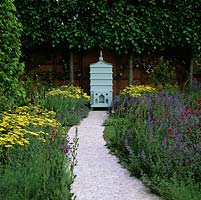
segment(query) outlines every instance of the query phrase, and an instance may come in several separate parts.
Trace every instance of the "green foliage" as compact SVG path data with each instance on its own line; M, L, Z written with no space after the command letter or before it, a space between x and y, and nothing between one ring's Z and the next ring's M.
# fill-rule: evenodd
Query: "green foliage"
M194 61L194 69L193 70L195 74L201 74L201 53L199 54L198 54Z
M159 85L157 90L163 92L167 93L168 94L176 94L180 89L178 85L179 84L177 84L173 82L174 83L167 83L169 82L162 84L164 85Z
M161 85L170 84L176 84L176 69L172 66L170 64L168 60L164 60L164 59L162 56L159 61L159 62L158 66L155 67L153 71L155 72L151 73L150 72L149 78L152 84L157 85Z
M0 110L8 108L15 104L19 104L24 102L25 94L22 83L19 81L19 77L21 73L22 73L24 69L24 65L19 61L21 55L20 46L20 36L22 29L22 27L15 15L16 8L15 7L12 0L5 0L0 2L0 69L1 67L0 74L0 89L1 87L0 94Z
M61 27L57 27L60 22L61 24L61 19L58 19L57 14L58 6L57 1L41 0L43 1L34 1L24 0L26 1L19 0L15 0L15 4L17 8L18 16L20 20L23 25L23 29L24 29L22 36L22 41L25 47L32 46L35 44L40 44L51 40L51 35L53 35L55 30ZM59 33L59 29L58 30Z
M167 47L180 47L191 48L195 53L199 52L201 45L201 41L199 35L201 31L200 19L201 15L199 11L201 7L200 1L194 0L186 1L178 0L174 1L172 0L168 1L162 0L157 1L153 0L143 1L139 0L135 1L126 1L122 0L114 1L109 1L102 0L98 1L88 0L83 1L75 0L64 0L56 1L48 0L42 1L16 0L16 4L20 20L24 26L23 41L25 47L48 42L54 45L64 43L70 48L85 50L97 47L110 49L119 53L137 53L150 52L158 50L163 50Z
M200 187L198 183L195 183L192 179L191 181L190 177L188 181L178 181L174 179L161 179L154 177L152 179L152 185L155 190L158 190L161 195L165 199L185 200L190 200L188 199L195 200L199 200L201 197Z
M185 93L187 94L185 100L186 104L190 105L194 107L197 103L198 99L199 100L201 96L201 83L195 79L194 78L192 87L189 87L188 84L186 88L184 88Z

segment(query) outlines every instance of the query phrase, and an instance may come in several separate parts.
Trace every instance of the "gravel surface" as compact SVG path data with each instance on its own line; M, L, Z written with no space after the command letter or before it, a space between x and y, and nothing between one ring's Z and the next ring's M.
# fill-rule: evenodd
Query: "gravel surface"
M160 198L153 194L149 193L149 190L142 184L140 180L129 176L128 170L123 169L115 156L111 155L105 145L106 144L103 138L103 134L104 128L102 125L103 121L108 117L105 111L91 111L88 117L84 119L78 127L79 146L78 151L77 157L78 163L75 168L75 172L76 178L72 189L76 196L77 196L76 200L159 200ZM75 133L75 127L72 127L68 133L71 138Z

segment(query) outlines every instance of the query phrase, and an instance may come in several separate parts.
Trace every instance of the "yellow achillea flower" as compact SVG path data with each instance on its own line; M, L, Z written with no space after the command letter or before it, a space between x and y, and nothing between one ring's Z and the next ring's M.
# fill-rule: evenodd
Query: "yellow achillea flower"
M65 85L67 86L63 86L57 89L54 89L48 92L47 95L48 96L62 96L64 98L79 99L83 97L84 98L88 100L90 99L90 95L89 97L86 92L85 94L83 91L80 87L70 86L72 85Z
M13 146L11 145L5 145L5 147L9 148Z
M17 145L24 146L30 144L28 136L36 137L40 140L44 142L45 142L45 139L41 138L49 134L42 131L31 131L30 132L29 127L33 126L36 127L41 127L45 126L52 127L57 127L61 124L54 119L52 119L57 114L52 111L43 110L39 107L38 106L32 107L25 106L15 109L12 113L11 111L5 112L2 113L2 118L0 121L0 151L2 146L9 148L13 146L13 145Z
M120 94L128 95L126 94L133 96L133 97L137 97L142 96L142 94L146 93L150 93L155 91L156 89L150 86L146 85L130 85L128 86L120 92L122 93Z
M45 143L47 141L43 138L40 137L37 139Z

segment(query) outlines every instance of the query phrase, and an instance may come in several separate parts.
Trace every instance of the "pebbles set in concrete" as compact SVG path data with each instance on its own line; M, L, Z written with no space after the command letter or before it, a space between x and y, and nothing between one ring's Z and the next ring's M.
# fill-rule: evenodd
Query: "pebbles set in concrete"
M140 180L129 176L129 173L118 164L118 159L114 156L108 153L110 152L105 145L105 140L104 142L103 135L104 127L102 126L103 122L107 117L106 111L91 111L86 119L84 119L78 127L78 131L79 143L77 158L78 163L75 168L75 172L76 178L72 188L78 200L158 200L160 198L148 192L148 189L142 184ZM68 133L70 137L74 136L76 127L72 127Z

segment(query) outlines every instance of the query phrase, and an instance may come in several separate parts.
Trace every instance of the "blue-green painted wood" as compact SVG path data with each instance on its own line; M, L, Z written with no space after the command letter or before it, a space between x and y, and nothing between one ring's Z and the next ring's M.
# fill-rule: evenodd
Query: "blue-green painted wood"
M91 103L91 107L93 108L104 107L108 107L110 106L112 102L113 94L112 85L113 87L112 81L113 83L112 74L112 64L103 61L102 52L101 53L98 62L90 65L90 83Z
M112 79L112 73L105 74L103 73L97 74L99 73L93 73L91 74L90 75L90 79L92 80L101 79L105 80L103 79L109 80L107 79Z

